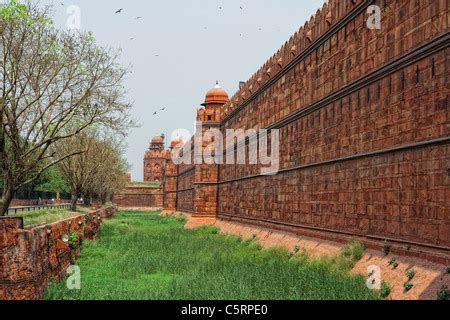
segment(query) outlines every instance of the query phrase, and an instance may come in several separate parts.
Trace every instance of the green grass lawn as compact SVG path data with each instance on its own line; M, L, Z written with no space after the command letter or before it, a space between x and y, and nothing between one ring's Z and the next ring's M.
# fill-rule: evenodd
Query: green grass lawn
M160 182L131 182L127 184L129 185L127 186L134 187L149 187L158 188L162 185L161 184Z
M216 228L208 227L185 231L183 219L171 217L161 218L158 213L128 212L120 212L111 220L105 221L101 231L101 237L96 241L85 241L78 263L81 269L82 288L78 292L66 289L65 283L54 283L49 286L45 297L50 300L69 299L95 300L110 299L118 300L127 299L194 299L233 299L379 299L379 295L366 288L364 277L348 273L352 263L352 249L359 256L358 249L351 246L339 257L313 261L304 253L291 254L287 250L279 249L262 250L257 241L244 241L237 237L220 235Z

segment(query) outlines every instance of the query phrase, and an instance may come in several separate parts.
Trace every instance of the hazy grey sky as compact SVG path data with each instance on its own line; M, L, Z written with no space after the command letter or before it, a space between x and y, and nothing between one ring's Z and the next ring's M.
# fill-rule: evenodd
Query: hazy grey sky
M62 1L41 0L42 4L54 3L56 22L58 27L65 27L68 15L65 10L71 5L77 5L81 10L81 30L92 31L100 44L123 48L122 63L133 65L133 71L126 83L130 100L134 101L133 116L143 125L131 132L127 140L128 146L127 156L132 169L133 180L142 181L143 156L153 135L166 132L170 135L177 129L181 128L193 131L196 112L203 100L207 90L214 86L217 79L230 96L238 89L238 83L249 79L256 70L288 40L291 35L323 5L324 0L163 0L159 1L147 0L94 0ZM165 112L160 112L155 118L152 114L163 106L167 108ZM114 14L120 7L124 10L119 14ZM139 15L143 19L136 20Z

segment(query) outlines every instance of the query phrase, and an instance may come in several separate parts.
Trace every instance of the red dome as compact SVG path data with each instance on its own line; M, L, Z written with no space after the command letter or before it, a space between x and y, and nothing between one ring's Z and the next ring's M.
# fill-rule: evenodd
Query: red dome
M158 144L160 143L164 143L164 137L160 136L162 135L156 135L158 136L154 136L152 139L152 143Z
M204 106L215 103L220 104L224 104L228 102L229 98L229 97L226 91L222 89L219 85L216 85L216 86L207 92L204 104L202 105Z
M172 140L170 148L172 148L172 149L180 145L181 143L182 145L182 140L178 137L176 137L176 138Z

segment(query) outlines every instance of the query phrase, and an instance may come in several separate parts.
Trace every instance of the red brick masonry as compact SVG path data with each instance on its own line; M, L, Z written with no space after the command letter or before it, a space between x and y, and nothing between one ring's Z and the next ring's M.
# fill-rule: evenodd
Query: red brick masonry
M280 130L280 172L272 176L261 176L258 165L180 165L177 170L177 210L200 216L213 216L280 229L288 228L296 232L345 241L356 237L380 249L384 239L390 239L394 246L408 253L445 263L450 260L450 119L448 74L450 59L447 0L410 1L330 0L258 70L225 105L201 108L196 118L203 121L204 129L217 128L221 130L263 128ZM380 6L382 13L381 30L370 30L365 24L369 18L368 7L374 4ZM204 114L215 114L212 118L205 118Z
M76 232L80 241L84 239L94 239L98 237L103 219L112 217L116 210L115 206L110 208L102 209L51 224L32 228L23 228L21 218L0 218L0 300L30 300L41 299L50 280L55 279L62 280L66 274L67 267L75 263L76 259L80 252L79 243L72 249L62 240L63 236L68 235L72 232Z
M131 186L128 187L114 198L114 202L118 207L123 208L131 207L152 208L163 208L163 199L164 195L162 187L157 188L149 186Z

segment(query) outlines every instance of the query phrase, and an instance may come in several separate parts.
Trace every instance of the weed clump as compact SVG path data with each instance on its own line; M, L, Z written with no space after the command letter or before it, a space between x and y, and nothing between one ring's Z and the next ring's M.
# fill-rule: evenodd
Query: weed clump
M438 291L437 295L437 299L441 301L446 301L450 299L450 292L447 285L443 285L440 291Z
M386 256L390 254L391 250L391 245L389 241L385 239L383 247L383 252L385 255Z
M354 263L362 259L363 256L365 251L365 247L362 243L355 241L353 241L344 247L341 253L343 257L351 259Z
M415 277L416 273L414 269L409 269L411 270L408 270L406 274L409 281L410 281Z
M409 281L408 281L404 283L404 288L405 292L409 292L413 287L414 285Z
M380 293L381 297L385 299L386 298L390 295L391 291L391 287L389 283L385 281L382 281L381 286Z

